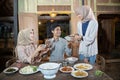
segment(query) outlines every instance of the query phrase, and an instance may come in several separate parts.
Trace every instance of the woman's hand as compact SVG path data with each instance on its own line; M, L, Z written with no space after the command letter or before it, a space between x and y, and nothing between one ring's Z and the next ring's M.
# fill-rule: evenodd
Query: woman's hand
M82 36L78 34L75 34L74 36L75 40L79 40L78 41L82 40Z
M39 53L41 56L47 53L50 49L51 48L47 48L43 50Z
M40 51L45 50L45 46L43 45L39 45L36 50L39 52Z
M77 15L77 21L82 21L82 17L83 18L81 15Z

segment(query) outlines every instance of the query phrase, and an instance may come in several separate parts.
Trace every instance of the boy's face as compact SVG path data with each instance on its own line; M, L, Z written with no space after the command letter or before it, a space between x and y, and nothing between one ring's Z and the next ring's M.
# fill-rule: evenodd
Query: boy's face
M53 36L58 37L62 36L61 35L61 30L60 26L58 26L52 31L53 35Z

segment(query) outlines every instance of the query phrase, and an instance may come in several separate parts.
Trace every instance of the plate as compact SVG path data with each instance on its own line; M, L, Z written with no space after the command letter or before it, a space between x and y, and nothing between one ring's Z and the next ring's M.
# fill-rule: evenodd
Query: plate
M20 75L21 74L25 74L23 75L32 74L38 72L37 68L39 67L35 66L26 66L22 68L19 70Z
M11 74L17 72L18 70L18 68L16 67L9 67L7 68L3 71L3 72L7 74Z
M86 71L80 70L75 70L77 71L72 71L71 74L73 77L79 78L83 78L88 76L88 73Z
M70 36L66 36L65 38L67 41L71 41L72 40Z
M70 72L74 71L73 67L69 66L64 66L66 67L61 67L60 70L61 72L66 73L72 73Z
M90 64L84 63L79 63L77 65L76 63L73 67L76 69L85 70L90 70L94 67Z

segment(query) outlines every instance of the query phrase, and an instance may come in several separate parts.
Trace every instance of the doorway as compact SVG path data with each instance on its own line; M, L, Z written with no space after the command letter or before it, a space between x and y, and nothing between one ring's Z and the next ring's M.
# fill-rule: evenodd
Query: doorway
M41 44L43 44L46 38L51 38L52 37L51 28L52 23L56 22L61 25L62 30L61 37L63 37L63 38L68 35L70 34L70 15L64 14L57 14L57 16L55 17L50 17L49 14L41 14L43 15L39 15L38 18L38 28L39 42Z

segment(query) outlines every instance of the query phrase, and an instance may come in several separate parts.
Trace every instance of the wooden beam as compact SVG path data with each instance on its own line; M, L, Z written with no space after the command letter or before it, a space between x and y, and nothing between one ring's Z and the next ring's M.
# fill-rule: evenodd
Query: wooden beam
M107 62L105 63L111 63L116 62L120 62L120 59L109 59L105 61Z
M13 9L14 13L14 26L13 30L14 36L14 47L15 47L17 43L17 39L18 29L18 0L14 0L14 11Z

